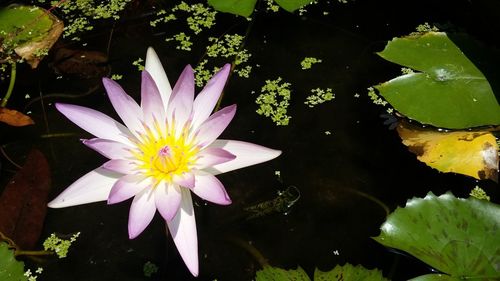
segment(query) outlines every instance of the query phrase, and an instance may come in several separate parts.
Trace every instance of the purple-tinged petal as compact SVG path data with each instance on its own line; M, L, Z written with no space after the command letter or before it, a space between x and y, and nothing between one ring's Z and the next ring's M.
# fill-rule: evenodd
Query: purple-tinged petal
M155 189L155 199L156 207L163 218L167 221L171 221L174 217L179 209L182 198L180 187L175 185L166 183L167 182L161 182Z
M195 187L191 189L196 195L205 200L214 203L222 205L228 205L232 202L227 193L222 183L214 176L210 174L205 172L199 171L196 175Z
M82 140L82 143L101 154L109 159L123 159L131 156L130 150L131 148L127 145L123 143L105 139L97 138L89 139Z
M180 186L188 188L193 188L195 184L195 177L193 173L189 172L185 172L180 175L174 175L173 180L174 182Z
M219 164L233 160L237 157L236 156L225 150L221 148L215 147L207 147L198 153L197 156L199 157L196 161L196 168L203 169L214 165Z
M195 130L209 117L213 110L223 90L230 72L231 66L230 64L225 64L224 67L209 80L203 89L197 96L193 104L193 116L192 125Z
M129 139L133 137L128 128L106 115L102 113L92 109L80 106L60 103L56 103L56 108L69 119L74 123L86 131L99 138L112 140L130 145L133 145Z
M134 135L138 131L142 131L142 125L141 120L143 120L143 114L142 110L135 100L125 93L125 92L119 84L112 80L107 78L103 78L103 84L106 89L109 98L115 110L120 117L124 123Z
M111 159L102 165L103 168L119 173L124 174L131 174L135 172L137 168L137 164L130 160L118 159Z
M175 118L177 131L180 131L184 125L191 115L195 89L194 80L194 74L192 69L190 65L187 65L184 69L179 78L172 91L168 105L167 110L167 118L171 118L175 112Z
M67 188L47 205L52 208L61 208L106 200L112 187L119 178L123 176L123 175L101 168L97 168L83 176Z
M171 86L160 60L157 55L153 48L149 47L147 51L145 66L145 70L149 72L155 82L160 93L164 108L167 108L168 103L172 90Z
M215 165L203 170L215 175L264 162L271 160L277 157L281 154L281 151L271 149L258 145L246 142L231 140L224 140L220 139L213 142L209 147L213 148L217 147L228 151L236 156L235 159L227 162Z
M157 121L158 120L163 120L164 118L165 112L159 91L156 84L151 76L147 71L142 71L141 94L141 106L143 110L145 121L146 123L151 124L155 117Z
M218 138L220 135L226 128L234 117L236 110L236 105L232 105L224 108L218 111L212 115L202 124L200 126L195 136L197 143L203 147L208 145Z
M140 192L151 187L151 181L147 178L142 175L132 174L134 175L126 175L120 178L113 186L109 194L107 202L109 204L113 204L121 202L126 200L134 196Z
M138 193L134 198L130 208L128 225L129 239L133 239L143 232L143 231L149 224L152 220L156 212L155 198L153 189L147 188Z
M186 265L193 276L198 276L199 271L198 256L198 247L196 225L195 216L191 196L189 189L181 188L182 198L180 207L176 215L171 221L167 221L168 228L172 236L177 249Z

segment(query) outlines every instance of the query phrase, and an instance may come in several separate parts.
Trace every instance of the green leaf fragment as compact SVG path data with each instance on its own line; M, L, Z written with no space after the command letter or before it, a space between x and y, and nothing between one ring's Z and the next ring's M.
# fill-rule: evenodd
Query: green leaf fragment
M384 278L380 270L377 269L369 270L360 265L354 266L348 263L342 266L338 265L333 269L329 271L323 272L316 268L314 275L314 281L356 281L360 280L367 281L387 281L388 279Z
M15 259L13 250L9 249L7 243L0 242L0 280L5 281L27 281L27 277L24 274L24 263Z
M423 123L445 128L458 129L487 125L495 125L500 124L500 107L486 78L448 37L444 32L428 32L400 38L396 38L389 42L383 51L378 54L383 58L394 63L416 70L416 72L403 75L376 86L381 95L396 109L405 116Z
M246 17L249 17L253 13L257 0L208 0L208 3L218 11L223 12L229 13Z
M405 251L409 253L438 270L456 279L451 279L444 277L427 277L417 280L456 280L460 279L495 280L500 280L500 238L500 206L487 201L473 198L463 199L457 198L449 193L437 197L430 192L425 198L416 198L409 200L404 208L399 208L390 215L381 227L381 234L373 239L384 245Z
M275 0L275 2L279 4L282 8L289 12L293 12L312 2L314 2L311 0Z
M268 266L264 266L262 270L257 271L256 276L256 281L311 281L304 270L300 266L295 270L285 270L280 268Z

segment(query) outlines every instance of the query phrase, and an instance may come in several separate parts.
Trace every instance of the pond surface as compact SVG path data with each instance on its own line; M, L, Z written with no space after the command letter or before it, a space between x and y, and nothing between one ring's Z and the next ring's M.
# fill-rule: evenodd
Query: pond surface
M165 234L165 224L158 214L148 228L136 239L129 241L127 231L129 201L109 206L104 202L47 211L42 238L54 232L64 234L82 232L67 258L42 264L45 269L39 280L220 280L252 280L261 266L251 251L256 250L272 265L290 269L299 265L311 274L317 266L324 271L348 262L382 270L385 276L394 280L405 280L432 271L425 264L411 257L390 251L370 238L378 235L386 214L384 207L393 210L413 197L423 197L429 190L438 195L450 190L457 196L468 196L470 189L479 184L496 203L500 198L497 184L491 181L478 182L465 176L439 173L418 161L401 142L397 133L384 124L385 108L371 103L366 88L392 78L400 73L400 67L378 57L374 52L381 51L387 40L413 32L416 26L425 22L436 25L445 31L466 33L489 47L499 48L499 1L401 1L395 4L390 1L356 0L343 5L330 0L311 7L305 15L265 12L264 2L250 21L219 12L216 26L195 38L192 52L177 50L174 45L164 41L165 37L187 28L180 24L164 25L172 28L150 28L149 23L154 13L153 5L171 7L172 3L143 2L126 11L122 19L116 23L97 23L94 31L82 35L81 43L61 42L58 48L109 52L109 64L98 63L100 71L124 75L119 82L130 95L139 100L140 74L131 62L144 56L148 46L153 46L161 58L171 82L175 81L186 64L196 65L203 57L208 35L218 37L225 32L246 34L245 47L252 55L248 63L254 67L249 78L231 76L221 105L238 104L238 112L222 138L243 140L282 150L282 155L275 160L218 176L225 186L233 202L231 206L218 206L194 197L199 240L200 276L193 279L184 265L170 237ZM6 152L18 163L22 163L31 147L39 148L49 160L52 172L52 198L81 176L104 162L104 158L80 143L79 139L91 137L55 110L54 102L65 102L88 106L118 118L104 93L97 70L90 70L88 76L54 73L57 62L52 53L36 71L22 65L10 107L28 110L37 125L24 128L14 128L0 125L0 140ZM269 119L257 114L255 100L265 80L279 78L291 83L292 95L288 114L292 117L288 126L277 126ZM311 88L333 88L335 99L311 108L304 104ZM500 57L484 57L474 61L488 76L500 81L496 63ZM300 70L300 61L305 57L318 57L323 61L308 70ZM2 157L1 180L6 183L15 169ZM149 261L159 266L159 272L150 278L144 277L143 265ZM288 200L276 209L258 209L264 203L278 203L277 198ZM41 95L45 96L43 106L40 100L29 103ZM290 191L290 198L277 194ZM63 136L49 135L71 133Z

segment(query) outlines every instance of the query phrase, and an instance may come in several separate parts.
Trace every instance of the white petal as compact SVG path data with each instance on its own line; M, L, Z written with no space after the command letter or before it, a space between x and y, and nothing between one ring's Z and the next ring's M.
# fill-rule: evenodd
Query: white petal
M98 168L83 176L67 188L47 205L52 208L59 208L72 206L95 202L107 200L110 191L115 182L123 175L102 168Z
M228 195L223 185L216 177L211 174L205 172L199 171L196 175L195 180L196 178L195 186L192 190L196 195L203 199L213 203L223 205L227 205L231 204L231 200Z
M135 172L137 168L137 164L130 160L118 159L111 159L102 165L103 168L119 173L124 174L131 174Z
M158 210L162 216L166 221L171 221L178 211L181 203L182 197L180 189L178 186L162 182L155 188L155 198L156 206Z
M174 182L180 186L188 188L190 188L194 187L195 183L195 177L193 173L189 172L186 172L181 175L174 175L173 180Z
M113 186L109 194L108 199L108 204L113 204L121 202L126 200L136 195L140 192L147 188L151 188L151 180L148 178L146 178L142 175L132 174L134 175L126 175L119 179Z
M172 90L171 86L160 60L152 47L148 47L145 65L145 70L148 71L154 80L161 95L161 98L163 102L163 107L167 108L168 103Z
M197 155L198 159L196 161L195 167L198 169L203 169L214 165L219 164L233 160L237 157L236 156L225 150L221 148L213 147L207 147L199 152Z
M147 71L142 71L141 94L141 107L143 111L146 124L152 124L154 120L160 121L164 120L165 113L165 109L162 101L161 96L155 82L151 76ZM163 127L159 129L164 129ZM163 124L163 122L160 123Z
M257 164L274 159L280 155L282 151L270 149L259 145L246 142L231 140L224 140L220 139L215 141L208 147L219 147L237 156L235 159L227 162L215 165L203 170L215 175Z
M129 238L133 239L143 232L152 220L156 211L156 207L153 190L149 188L146 188L135 196L130 209L128 226Z
M131 147L123 143L105 139L97 138L89 139L82 140L82 143L89 147L98 152L109 159L123 159L131 156L130 151Z
M190 191L185 188L181 188L182 196L181 206L176 215L172 221L167 221L168 228L174 240L174 242L183 260L193 276L198 276L199 271L198 256L198 247L196 225L195 216Z
M135 100L125 93L125 92L119 84L112 80L107 78L103 78L103 84L106 89L109 98L115 110L118 114L124 123L133 134L135 134L138 132L142 132L143 129L141 121L143 120L143 113L141 107L137 104Z
M133 136L128 128L106 115L98 111L88 108L80 106L60 103L56 103L56 108L75 124L95 136L99 138L112 140L130 145L133 143L128 139L133 138Z
M231 68L231 64L227 64L209 80L201 92L197 96L193 104L193 119L192 123L193 129L197 129L201 123L202 123L209 117L215 106L223 90L225 85Z

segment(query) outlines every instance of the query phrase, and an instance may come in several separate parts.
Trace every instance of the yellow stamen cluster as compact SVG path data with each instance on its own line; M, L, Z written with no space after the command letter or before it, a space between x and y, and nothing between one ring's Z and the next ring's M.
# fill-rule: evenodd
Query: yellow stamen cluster
M174 175L181 175L190 170L195 162L199 148L187 139L188 130L184 129L180 135L176 137L174 125L169 128L168 124L165 132L156 124L153 132L147 125L144 125L145 131L139 135L140 137L136 144L137 149L132 152L134 156L140 163L138 167L146 176L154 179L154 186L163 181L172 182Z

